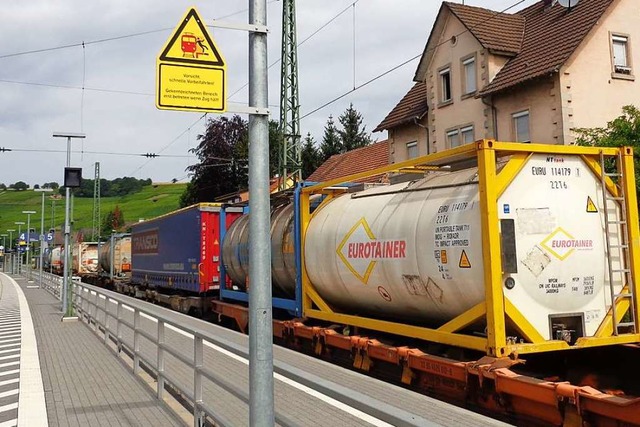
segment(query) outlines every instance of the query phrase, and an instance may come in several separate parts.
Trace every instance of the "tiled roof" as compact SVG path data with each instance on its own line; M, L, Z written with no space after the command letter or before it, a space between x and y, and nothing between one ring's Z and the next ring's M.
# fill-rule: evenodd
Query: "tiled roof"
M426 114L428 109L426 91L426 86L425 82L419 82L414 85L378 126L372 131L375 132L393 128L411 121L415 118L421 118Z
M389 145L387 139L361 148L356 149L340 154L333 155L327 160L312 174L306 179L309 181L322 182L358 173L372 170L389 165ZM364 179L356 180L359 182L377 182L382 176L378 175Z
M464 5L455 3L445 2L445 4L450 10L475 37L485 48L508 53L516 54L520 52L522 39L525 25L525 20L523 16L497 12L482 8Z
M497 74L491 83L481 91L478 95L486 95L500 91L549 73L558 72L560 67L566 62L604 13L613 0L583 0L570 11L557 4L550 8L539 2L517 13L525 19L525 31L520 53L509 61Z

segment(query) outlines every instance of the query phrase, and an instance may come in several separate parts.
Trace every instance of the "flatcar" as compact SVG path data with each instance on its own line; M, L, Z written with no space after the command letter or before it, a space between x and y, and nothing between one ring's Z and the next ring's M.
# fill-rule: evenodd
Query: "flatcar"
M366 177L361 174L323 183L303 183L273 199L271 221L271 249L275 342L522 425L601 425L640 425L640 369L635 368L639 350L638 274L640 270L640 236L632 151L629 147L605 148L508 143L484 140L372 171L371 176L385 174L395 183L367 189L351 184ZM131 282L118 285L118 290L166 304L179 311L216 314L211 318L231 320L239 330L246 332L251 279L248 275L248 208L215 204L200 204L132 226ZM613 162L616 170L604 169Z

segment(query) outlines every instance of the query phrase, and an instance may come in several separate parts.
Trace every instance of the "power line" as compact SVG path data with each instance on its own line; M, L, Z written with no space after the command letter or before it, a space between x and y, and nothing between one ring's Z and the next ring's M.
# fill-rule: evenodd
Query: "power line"
M105 38L69 44L46 48L37 49L26 51L12 53L10 54L0 55L0 59L10 58L14 57L27 55L31 54L47 52L65 49L90 45L114 41L151 34L161 32L172 30L173 27L158 29L141 32ZM218 18L219 20L228 18L235 15L248 11L248 9L243 9ZM276 2L278 0L271 0L267 4Z
M362 88L379 79L396 70L422 56L427 52L435 49L449 42L449 39L434 46L430 49L409 59L393 67L369 80L338 96L316 108L301 117L303 119L332 104L352 93ZM523 3L528 0L520 0L501 11L496 12L489 18L468 29L466 29L454 36L458 37L480 26L485 24L500 14L505 12Z
M189 155L167 154L162 155L157 153L133 153L115 152L93 151L86 151L84 150L80 151L74 150L70 153L79 154L110 155L117 156L142 157L153 158L159 157L180 158L189 158ZM22 152L45 153L66 153L66 150L44 149L7 148L0 147L0 152L10 151L13 152ZM220 160L226 160L225 158Z

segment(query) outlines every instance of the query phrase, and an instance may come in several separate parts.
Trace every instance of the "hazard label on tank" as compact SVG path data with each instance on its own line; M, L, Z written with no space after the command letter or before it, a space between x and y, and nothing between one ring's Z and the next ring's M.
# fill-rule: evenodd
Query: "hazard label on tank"
M591 198L591 197L588 196L587 199L586 212L589 213L597 213L598 211L598 210L595 204Z
M467 254L465 250L463 250L460 257L459 264L459 268L471 268L471 263Z

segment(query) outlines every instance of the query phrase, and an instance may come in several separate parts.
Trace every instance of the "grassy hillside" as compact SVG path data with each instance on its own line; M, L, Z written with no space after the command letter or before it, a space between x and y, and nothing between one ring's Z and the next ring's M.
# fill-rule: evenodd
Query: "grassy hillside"
M186 188L186 184L154 184L143 188L140 192L121 197L101 198L101 214L102 218L118 204L127 224L136 222L140 219L149 219L177 209L180 196ZM38 213L31 215L31 227L39 231L40 227L41 194L32 190L24 191L6 191L0 192L0 234L8 234L7 229L19 230L15 222L27 222L27 215L21 212L30 209ZM93 214L93 198L73 198L74 205L73 216L75 221L73 230L91 229ZM64 221L65 202L64 197L53 202L55 213L55 230L61 231ZM45 231L52 227L52 201L50 197L51 193L45 193ZM26 224L20 228L26 229Z

